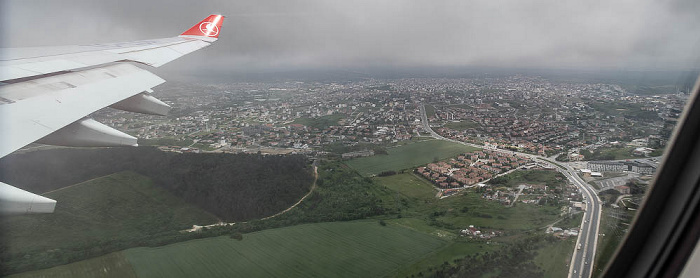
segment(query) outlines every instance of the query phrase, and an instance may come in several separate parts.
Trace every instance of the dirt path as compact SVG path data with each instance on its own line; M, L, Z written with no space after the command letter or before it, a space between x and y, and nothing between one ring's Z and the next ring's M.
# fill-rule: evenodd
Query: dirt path
M318 167L314 164L314 180L311 187L310 191L294 204L288 208L282 211L271 216L265 217L260 220L265 220L273 218L281 215L289 211L297 206L302 202L314 192L317 186L318 174ZM187 232L192 232L201 230L207 228L218 226L231 226L237 223L235 222L228 223L222 222L204 226L194 225L191 229L183 230ZM245 222L238 222L241 223L247 223Z
M318 174L317 170L317 166L314 166L314 180L312 184L312 186L309 192L305 195L297 202L288 208L276 214L261 219L261 220L265 220L273 218L283 214L289 211L294 208L298 205L313 193L317 186Z
M513 207L513 206L517 201L522 192L527 186L522 184L518 186L519 188L519 190L515 197L513 201L510 205L509 207Z
M59 191L65 189L80 185L86 183L99 179L107 177L113 174L109 174L109 175L102 176L94 178L81 182L77 183L67 186L52 190L39 194L42 195L42 196L46 194Z

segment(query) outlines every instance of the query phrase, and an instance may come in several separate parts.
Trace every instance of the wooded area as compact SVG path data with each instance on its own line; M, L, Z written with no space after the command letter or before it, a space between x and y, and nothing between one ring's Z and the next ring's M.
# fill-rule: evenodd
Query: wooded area
M0 160L0 181L36 193L41 193L117 172L131 170L151 178L156 185L170 191L175 195L212 213L226 221L243 221L268 216L287 208L308 192L313 181L312 169L306 158L301 155L289 155L279 156L254 154L174 153L161 151L153 147L128 148L57 149L10 155Z

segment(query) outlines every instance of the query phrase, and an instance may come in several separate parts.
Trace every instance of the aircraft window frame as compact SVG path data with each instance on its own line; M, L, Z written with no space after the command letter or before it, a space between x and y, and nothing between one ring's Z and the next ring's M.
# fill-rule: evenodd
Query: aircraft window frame
M700 110L700 78L695 84L692 95L687 104L680 121L675 130L656 177L629 231L619 246L613 259L608 265L602 277L678 277L693 251L700 236L700 170Z

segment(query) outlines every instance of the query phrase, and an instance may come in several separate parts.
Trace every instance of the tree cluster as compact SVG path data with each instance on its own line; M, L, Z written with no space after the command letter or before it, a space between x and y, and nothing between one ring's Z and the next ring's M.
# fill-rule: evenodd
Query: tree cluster
M467 256L459 260L455 260L456 265L451 265L447 262L440 266L435 272L433 277L472 277L475 273L484 274L488 273L495 277L544 277L544 271L532 262L537 253L536 251L541 245L543 240L553 240L552 237L547 238L539 236L531 236L500 249L496 251L480 253Z
M41 193L117 172L130 170L151 178L157 186L164 188L175 195L212 213L226 221L241 221L268 216L285 209L293 204L309 191L313 178L311 167L303 155L265 156L258 154L241 154L183 153L164 152L152 147L134 148L66 149L57 149L12 155L0 160L0 180L32 192Z

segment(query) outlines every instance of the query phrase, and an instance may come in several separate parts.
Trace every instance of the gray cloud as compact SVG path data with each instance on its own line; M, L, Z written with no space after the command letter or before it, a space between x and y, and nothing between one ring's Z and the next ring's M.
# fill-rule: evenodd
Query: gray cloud
M42 1L20 0L4 2L2 6L3 46L61 45L133 40L173 36L186 29L210 13L221 13L227 16L218 42L209 48L189 55L165 67L176 70L220 69L238 71L306 68L464 66L531 67L630 69L680 69L697 67L700 45L699 18L700 6L694 1L660 1L642 0L606 1L602 0L584 1L539 0L533 1L439 1L431 0L347 1L327 0L305 1L225 1L221 0L173 1L160 0L154 1L125 0L115 1Z

